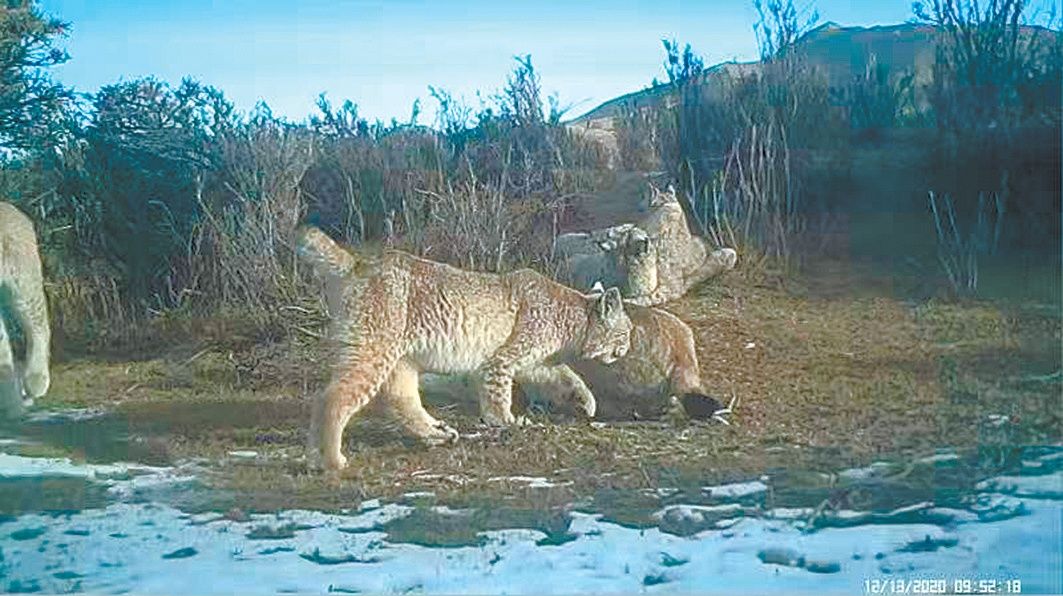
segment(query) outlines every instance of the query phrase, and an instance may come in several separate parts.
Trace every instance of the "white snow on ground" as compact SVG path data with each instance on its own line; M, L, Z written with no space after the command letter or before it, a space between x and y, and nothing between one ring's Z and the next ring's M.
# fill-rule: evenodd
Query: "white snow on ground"
M157 474L165 472L168 468L157 467L138 464L117 463L113 464L90 464L76 463L68 458L39 458L0 453L0 477L61 476L74 476L92 479L118 475L135 474Z
M977 485L978 490L990 490L1001 493L1044 498L1063 499L1063 476L1055 474L1036 476L1003 476L984 481Z
M60 410L38 410L27 413L26 420L33 422L46 422L67 421L74 422L88 420L100 417L107 413L106 409L98 408L69 408Z
M960 460L959 455L954 453L940 453L922 458L916 460L916 463L925 465L942 464L957 462Z
M708 530L684 539L653 528L637 530L605 522L595 515L575 514L570 530L579 538L558 546L536 546L543 533L530 530L487 531L482 547L435 548L389 543L385 534L371 529L413 510L392 504L357 515L335 515L303 511L254 516L249 522L221 520L205 523L164 505L121 503L68 516L25 515L2 526L3 570L2 589L37 587L48 593L76 588L96 592L131 591L138 594L324 592L331 589L376 592L520 593L676 591L687 592L864 593L864 579L934 578L955 579L1020 579L1024 593L1060 592L1061 501L1027 498L1022 500L1027 515L986 523L961 520L954 526L880 524L804 533L786 520L745 518L722 530ZM246 536L253 528L287 524L307 527L290 538L257 541ZM805 568L763 563L758 555L770 549L794 553L805 560ZM812 573L810 562L839 569L833 573Z
M106 593L131 592L139 594L325 592L329 591L466 593L685 592L750 593L865 593L865 580L944 579L951 590L953 580L1019 579L1024 593L1060 593L1063 501L1059 500L1063 471L1041 476L1002 476L980 484L979 508L956 516L950 525L880 523L807 532L791 518L802 516L806 510L778 510L763 517L728 517L740 504L668 507L658 515L720 517L727 522L684 538L654 528L634 529L603 521L599 515L575 514L569 531L578 538L560 545L538 545L542 532L520 529L485 532L483 545L457 548L433 548L390 542L380 526L415 511L411 506L374 503L360 514L336 515L302 510L255 516L241 523L214 514L193 516L156 503L115 503L104 508L63 515L27 514L0 526L0 592L34 589L49 593L77 590ZM0 454L0 477L75 476L105 484L120 493L136 481L163 482L181 478L171 469L128 464L79 465L65 459L38 459ZM741 483L720 493L735 495L757 494L757 483ZM1022 515L981 516L980 511L1020 511ZM932 503L919 503L897 512L931 510ZM289 528L289 532L261 532L261 528Z
M850 480L862 480L883 475L890 470L894 469L894 465L887 462L875 462L870 465L862 468L856 468L844 470L838 473L838 476Z
M716 498L727 499L736 499L760 493L764 493L768 490L768 486L760 481L745 482L702 487L702 491L705 495Z
M523 483L529 488L548 488L562 486L567 486L573 484L571 480L559 483L555 483L543 477L524 476L518 475L517 476L495 477L488 478L488 482L500 482Z
M0 453L0 478L19 478L49 476L79 477L105 484L114 495L119 496L129 494L136 489L162 484L179 482L192 481L195 477L189 473L173 468L128 463L98 464L75 463L68 458L38 458Z

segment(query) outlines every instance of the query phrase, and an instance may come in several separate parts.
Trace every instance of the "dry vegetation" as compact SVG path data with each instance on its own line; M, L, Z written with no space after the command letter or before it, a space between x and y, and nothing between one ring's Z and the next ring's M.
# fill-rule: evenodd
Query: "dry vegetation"
M736 394L741 400L733 427L673 421L587 425L561 422L484 434L452 446L427 449L406 443L378 412L362 417L348 434L351 465L337 485L309 471L302 462L308 399L325 381L311 343L274 345L226 343L236 337L201 337L201 342L138 362L71 361L57 366L53 407L104 406L113 413L64 440L84 457L101 456L80 438L95 424L103 434L127 432L138 439L123 446L130 455L172 461L205 458L208 482L241 507L264 508L302 506L351 507L364 497L396 498L411 491L432 491L442 500L456 505L504 495L517 501L575 502L582 498L606 498L616 489L669 488L692 489L711 482L744 479L785 469L831 472L881 459L901 461L949 447L968 454L988 471L1008 462L1021 445L1051 443L1060 437L1057 368L1061 335L1059 315L978 305L928 303L916 306L888 298L822 298L737 273L670 306L694 327L705 383L724 399ZM477 433L475 403L445 404L429 399L432 407L464 433ZM543 492L509 476L544 477L557 486ZM260 455L252 463L228 454L235 450L254 450Z

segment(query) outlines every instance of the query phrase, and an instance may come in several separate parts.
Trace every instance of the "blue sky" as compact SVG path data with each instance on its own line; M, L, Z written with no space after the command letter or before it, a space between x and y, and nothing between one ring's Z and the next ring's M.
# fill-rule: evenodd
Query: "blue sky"
M299 121L313 112L316 95L325 90L334 103L351 98L368 119L408 119L413 101L420 97L423 107L422 123L431 118L435 106L428 93L428 85L444 88L476 105L476 90L490 94L502 87L515 55L531 53L546 94L557 92L563 104L574 104L571 117L614 97L644 87L655 76L663 79L661 37L673 37L690 42L709 64L732 59L754 59L757 48L752 27L756 15L750 0L699 2L672 0L582 0L521 2L458 0L415 1L319 0L184 0L180 1L42 0L44 10L73 24L67 47L73 59L55 71L58 79L83 91L93 91L110 82L150 75L175 83L187 74L219 88L243 111L262 99L278 114ZM909 0L824 0L815 3L822 18L846 25L897 24L911 17Z

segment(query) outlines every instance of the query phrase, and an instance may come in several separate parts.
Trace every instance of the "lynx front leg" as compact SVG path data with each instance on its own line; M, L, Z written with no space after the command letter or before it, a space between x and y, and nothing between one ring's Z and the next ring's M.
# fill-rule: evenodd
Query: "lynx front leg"
M22 382L28 400L41 397L47 393L50 383L49 367L50 355L50 332L48 312L41 278L39 257L34 254L31 262L27 264L26 279L18 281L14 284L12 305L26 338L26 359ZM36 275L32 274L35 269Z
M541 340L519 331L482 366L480 373L481 384L479 396L480 400L481 418L487 424L492 426L511 425L516 421L512 411L512 387L515 374L540 362L552 349ZM546 317L527 317L541 322ZM518 319L518 326L523 323Z
M431 446L443 444L457 440L458 432L447 424L433 417L424 409L419 392L419 373L407 360L400 360L388 381L381 390L380 399L385 400L389 412L403 427L408 434Z
M481 374L479 401L482 421L489 426L506 426L511 425L516 421L512 411L512 389L514 373L512 364L500 359L492 359L492 362L485 366Z
M0 415L13 416L18 416L23 406L32 405L32 400L23 401L22 394L12 351L10 346L7 328L1 316L0 318Z

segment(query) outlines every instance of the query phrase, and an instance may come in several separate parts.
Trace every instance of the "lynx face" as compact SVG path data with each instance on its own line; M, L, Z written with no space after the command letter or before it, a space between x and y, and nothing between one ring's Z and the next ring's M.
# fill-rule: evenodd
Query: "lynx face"
M670 203L678 202L678 198L674 186L670 185L663 191L651 184L650 187L650 197L643 199L643 208L653 209L661 207Z
M624 296L640 296L649 294L658 286L657 267L657 253L655 239L639 228L633 227L625 240L622 252L617 255L618 263L617 268L625 273L621 288Z
M630 338L632 323L624 310L621 295L618 289L614 287L599 294L593 294L588 298L596 302L589 310L588 324L582 351L583 358L598 360L606 364L614 362L625 355L630 348Z

